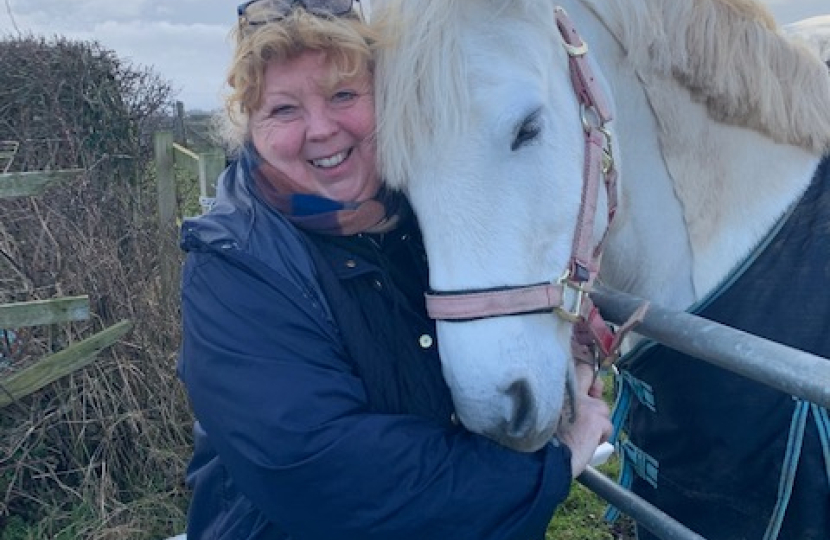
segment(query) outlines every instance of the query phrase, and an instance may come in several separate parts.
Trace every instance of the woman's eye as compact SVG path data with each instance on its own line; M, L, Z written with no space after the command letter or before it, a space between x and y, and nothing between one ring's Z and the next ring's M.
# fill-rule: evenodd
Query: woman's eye
M284 117L289 116L296 111L296 107L292 105L280 105L272 108L270 114L271 117Z
M357 98L358 96L357 92L350 90L342 90L334 93L332 97L332 101L336 103L344 103L349 102Z

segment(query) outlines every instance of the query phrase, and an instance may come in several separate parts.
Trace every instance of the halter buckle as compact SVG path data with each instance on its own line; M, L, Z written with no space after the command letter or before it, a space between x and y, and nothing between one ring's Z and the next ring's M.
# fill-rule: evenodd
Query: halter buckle
M602 164L603 174L606 175L615 168L615 158L613 153L612 138L612 133L603 125L598 128L605 138L606 143L603 149L603 160Z
M585 298L588 292L581 283L571 279L571 274L570 270L566 270L564 274L557 280L557 284L562 287L562 304L553 310L559 317L568 322L572 323L576 323L583 320L582 310Z

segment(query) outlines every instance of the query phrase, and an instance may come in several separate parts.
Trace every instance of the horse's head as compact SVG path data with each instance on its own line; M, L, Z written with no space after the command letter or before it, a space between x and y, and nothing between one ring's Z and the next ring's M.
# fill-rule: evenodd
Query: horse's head
M556 282L570 266L583 193L586 140L583 122L596 123L595 111L584 112L574 88L569 65L570 58L557 27L554 5L548 1L516 0L374 0L373 18L392 40L378 60L377 89L381 166L388 183L406 191L421 223L430 264L430 286L438 293L493 289ZM438 339L445 377L451 388L457 414L466 427L519 450L536 450L555 435L572 371L571 348L572 324L547 312L479 318L475 315L438 323ZM596 222L587 235L592 246L598 240L607 224L604 193L600 193Z

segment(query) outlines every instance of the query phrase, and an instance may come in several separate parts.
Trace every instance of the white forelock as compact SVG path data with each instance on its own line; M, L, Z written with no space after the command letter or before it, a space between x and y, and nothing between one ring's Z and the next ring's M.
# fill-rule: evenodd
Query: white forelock
M553 4L531 0L486 0L479 2L464 0L445 0L434 2L424 2L409 0L374 0L372 20L386 37L386 47L380 48L376 83L379 157L382 174L389 185L400 188L411 176L416 163L428 158L424 154L437 137L450 138L464 132L471 99L466 76L468 72L467 59L461 50L462 29L474 11L480 10L480 3L490 4L488 11L494 13L491 24L497 26L508 20L514 23L523 19L534 26L548 25L551 33L555 31L555 21L552 15ZM508 9L510 18L500 16ZM515 34L517 40L522 34ZM394 61L388 60L394 54Z

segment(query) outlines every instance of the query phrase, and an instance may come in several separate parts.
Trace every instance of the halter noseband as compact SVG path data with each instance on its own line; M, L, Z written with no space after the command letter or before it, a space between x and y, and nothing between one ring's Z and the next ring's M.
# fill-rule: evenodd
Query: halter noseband
M569 58L569 68L574 91L580 103L585 139L585 157L582 196L569 264L562 276L553 282L532 285L448 292L433 292L425 295L428 314L436 320L465 321L501 316L548 312L553 311L561 318L573 324L572 351L575 359L606 367L616 359L622 339L627 331L643 317L645 305L615 334L604 321L588 295L598 273L603 247L617 207L617 172L612 151L611 135L606 126L612 117L608 103L596 80L586 57L588 49L564 9L555 8L557 26ZM608 222L600 242L594 246L592 241L600 184L606 187Z

